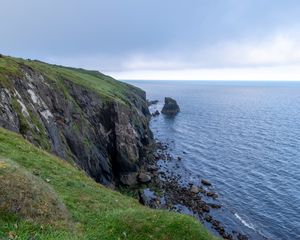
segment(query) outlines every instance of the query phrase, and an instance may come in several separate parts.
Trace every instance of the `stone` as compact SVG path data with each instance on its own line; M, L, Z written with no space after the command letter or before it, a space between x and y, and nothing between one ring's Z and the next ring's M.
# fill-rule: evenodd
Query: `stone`
M165 99L165 103L163 108L161 112L166 115L176 115L180 110L180 109L176 101L176 100L173 99L169 97L166 97Z
M146 189L140 189L138 192L139 198L139 202L144 205L153 208L159 208L160 204L160 200L159 199L153 191L148 188Z
M155 165L149 165L147 168L148 171L153 172L157 171L158 169L159 168Z
M148 105L149 106L154 105L158 103L160 101L156 100L149 100L147 101Z
M138 181L142 183L147 183L151 181L151 176L146 173L140 172L142 173L139 173L138 177Z
M191 190L191 192L196 194L199 193L200 190L198 189L200 188L195 185L192 185Z
M212 217L210 215L206 215L204 218L207 222L211 222L212 221Z
M203 185L210 186L212 185L208 180L202 179L201 182Z
M211 191L209 192L208 192L205 194L209 197L211 197L215 199L219 197L218 196L215 192Z
M220 209L221 207L221 205L212 203L208 203L209 206L214 209Z
M122 174L120 177L120 182L124 185L129 186L136 185L137 183L137 178L136 180L137 174L135 173L130 173L126 174Z
M155 112L151 114L153 118L154 117L161 115L160 114L160 113L157 109Z

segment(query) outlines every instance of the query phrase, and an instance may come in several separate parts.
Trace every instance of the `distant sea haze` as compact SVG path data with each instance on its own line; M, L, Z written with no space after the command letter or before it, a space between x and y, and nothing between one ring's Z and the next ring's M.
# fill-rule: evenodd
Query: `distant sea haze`
M152 100L156 99L161 102L154 108L162 109L164 96L175 97L182 111L173 119L167 118L161 115L153 119L151 125L156 138L161 141L172 142L171 150L174 154L181 155L183 150L187 153L184 157L181 164L188 172L184 177L192 181L201 178L209 179L214 185L227 214L219 216L228 228L236 228L239 224L243 227L243 231L256 240L258 235L273 239L300 239L300 82L281 82L197 81L127 81L145 90L148 98Z

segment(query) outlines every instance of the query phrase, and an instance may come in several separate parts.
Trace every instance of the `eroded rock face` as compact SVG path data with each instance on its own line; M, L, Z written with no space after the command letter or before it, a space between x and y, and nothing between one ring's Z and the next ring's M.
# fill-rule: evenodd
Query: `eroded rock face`
M163 108L161 112L166 115L173 115L177 114L180 110L180 109L176 101L176 100L173 99L169 97L166 97L165 99L165 103Z
M10 78L12 87L8 88L0 87L0 126L22 134L30 142L61 157L75 162L92 177L97 181L107 185L119 181L122 175L126 175L138 171L140 160L144 157L146 148L152 141L152 135L149 125L150 114L148 110L145 93L141 90L135 89L127 93L131 103L126 104L113 100L104 99L97 93L73 82L63 79L59 84L46 79L43 74L25 66L21 68L24 75Z

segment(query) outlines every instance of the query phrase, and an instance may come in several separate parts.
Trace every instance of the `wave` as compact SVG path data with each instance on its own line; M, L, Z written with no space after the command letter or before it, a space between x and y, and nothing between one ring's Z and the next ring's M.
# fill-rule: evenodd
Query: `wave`
M234 213L234 216L239 220L240 220L241 223L245 226L253 230L256 230L254 226L250 223L247 223L244 219L243 220L241 216L240 216L236 213Z

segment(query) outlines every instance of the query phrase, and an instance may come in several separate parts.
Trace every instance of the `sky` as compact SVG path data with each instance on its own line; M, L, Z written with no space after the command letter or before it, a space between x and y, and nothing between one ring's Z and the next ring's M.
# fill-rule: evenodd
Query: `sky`
M1 17L0 26L0 53L7 55L40 60L51 63L97 70L119 79L180 80L300 80L300 0L133 0L0 0Z

